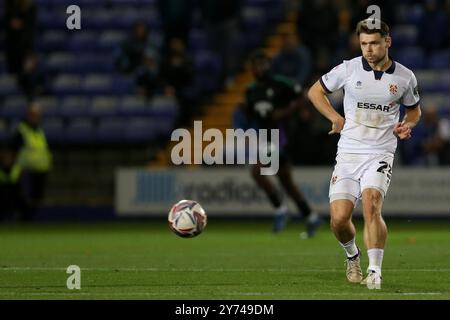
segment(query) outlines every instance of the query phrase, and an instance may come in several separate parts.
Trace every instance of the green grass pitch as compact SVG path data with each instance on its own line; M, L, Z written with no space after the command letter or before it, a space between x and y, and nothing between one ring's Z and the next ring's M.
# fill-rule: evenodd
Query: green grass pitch
M193 239L179 238L170 231L165 220L161 220L127 223L4 225L0 226L0 299L190 299L369 299L450 299L450 221L387 221L389 232L388 242L383 265L384 282L381 290L369 290L363 285L346 283L343 252L326 225L322 226L314 239L300 240L299 233L303 228L302 223L291 223L283 233L275 235L270 233L271 221L226 221L210 218L203 234ZM78 265L81 269L81 290L68 290L65 283L70 275L65 270L70 265ZM362 246L361 223L357 223L357 242ZM364 253L362 261L363 270L367 267L368 260Z

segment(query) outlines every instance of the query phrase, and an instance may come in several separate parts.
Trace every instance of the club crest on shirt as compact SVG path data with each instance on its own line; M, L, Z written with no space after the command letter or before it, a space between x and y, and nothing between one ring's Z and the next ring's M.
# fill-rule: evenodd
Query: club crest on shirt
M398 90L398 86L395 84L389 84L389 90L391 94L396 94Z
M356 83L356 87L354 88L358 89L361 89L362 87L362 82L361 81L357 81Z
M333 176L331 180L331 183L334 185L335 184L337 180L337 176Z

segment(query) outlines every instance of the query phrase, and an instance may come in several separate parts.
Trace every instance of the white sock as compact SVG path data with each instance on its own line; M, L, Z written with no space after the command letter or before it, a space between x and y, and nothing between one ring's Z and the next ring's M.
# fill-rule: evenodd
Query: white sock
M287 206L283 204L284 205L279 206L281 207L276 208L275 213L275 215L286 215L287 211Z
M339 242L345 251L348 258L353 257L358 254L358 249L355 243L355 238L354 238L346 243L343 243Z
M368 255L369 261L368 271L372 270L376 272L381 276L381 271L384 249L370 249L366 251Z
M319 220L320 217L317 212L313 211L314 212L311 212L309 216L307 218L308 222L313 223L314 223Z

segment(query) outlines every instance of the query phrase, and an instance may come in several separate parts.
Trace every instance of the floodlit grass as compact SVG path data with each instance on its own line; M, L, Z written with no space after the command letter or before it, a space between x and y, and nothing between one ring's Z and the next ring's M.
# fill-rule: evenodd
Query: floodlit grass
M179 238L169 230L166 221L155 220L136 223L21 225L0 225L0 299L11 299L224 299L450 299L450 221L388 221L389 235L383 266L384 283L381 290L369 290L363 285L346 283L343 251L333 236L327 225L322 226L315 238L301 241L299 234L303 227L301 223L291 223L285 231L276 235L271 233L270 221L222 221L210 217L207 228L200 236L190 239ZM68 275L65 269L70 265L78 265L81 269L81 290L69 290L66 286ZM357 242L363 248L361 226L359 222ZM363 271L367 266L368 260L365 254L362 259Z

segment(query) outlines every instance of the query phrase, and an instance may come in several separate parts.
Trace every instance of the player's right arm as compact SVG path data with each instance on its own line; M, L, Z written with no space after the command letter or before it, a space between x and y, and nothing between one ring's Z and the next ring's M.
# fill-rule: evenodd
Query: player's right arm
M343 128L345 120L333 107L330 102L327 96L328 93L323 86L319 80L308 90L308 97L316 109L332 123L332 129L328 133L329 135L337 133L340 133Z

